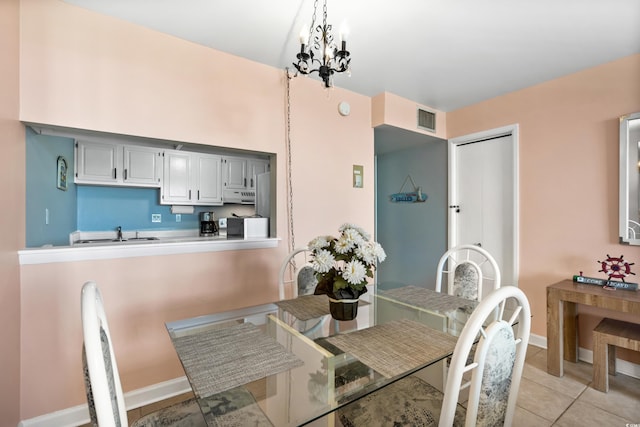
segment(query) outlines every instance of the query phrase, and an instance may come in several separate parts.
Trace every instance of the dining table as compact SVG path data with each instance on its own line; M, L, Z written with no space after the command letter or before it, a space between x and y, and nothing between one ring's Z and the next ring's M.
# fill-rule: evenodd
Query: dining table
M442 391L445 385L443 362L454 353L457 337L478 302L410 285L393 287L375 286L374 290L360 296L356 318L346 321L332 319L330 314L328 297L324 295L302 295L297 298L169 322L165 325L207 425L254 425L258 426L341 425L336 419L336 411L341 408L410 375L417 375Z

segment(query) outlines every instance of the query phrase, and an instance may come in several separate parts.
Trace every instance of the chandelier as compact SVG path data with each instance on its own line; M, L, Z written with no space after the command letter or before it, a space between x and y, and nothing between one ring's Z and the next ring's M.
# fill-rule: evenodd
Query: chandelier
M324 0L323 15L323 20L322 25L315 26L316 14L318 7L318 0L315 0L311 26L309 29L303 28L300 34L300 41L301 45L300 52L296 55L297 63L293 63L296 69L301 73L306 75L317 72L327 88L331 87L333 74L349 71L350 60L350 52L346 50L346 38L347 34L346 29L342 29L340 36L340 49L335 43L331 32L332 26L327 23L327 5L326 0Z

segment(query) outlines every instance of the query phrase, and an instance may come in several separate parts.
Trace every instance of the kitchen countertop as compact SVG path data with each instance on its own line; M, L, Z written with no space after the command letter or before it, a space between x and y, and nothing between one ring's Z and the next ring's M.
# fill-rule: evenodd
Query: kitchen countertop
M163 231L159 232L138 232L138 238L149 237L158 237L159 240L109 241L95 243L77 243L66 246L48 246L36 248L29 248L18 251L20 265L81 261L88 260L126 258L130 257L149 256L252 249L273 248L277 247L280 238L227 239L224 231L220 236L200 237L198 233ZM79 240L102 239L113 239L112 232L105 232L89 233L77 232L71 233L70 242L75 242ZM135 232L129 232L123 231L123 239L135 238Z

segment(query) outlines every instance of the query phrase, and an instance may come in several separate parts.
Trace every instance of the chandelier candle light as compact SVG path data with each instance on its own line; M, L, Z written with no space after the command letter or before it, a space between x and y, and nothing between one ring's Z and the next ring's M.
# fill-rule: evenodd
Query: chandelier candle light
M332 26L327 23L327 7L326 0L324 2L322 25L315 26L317 7L318 9L318 0L314 1L314 10L310 29L304 26L300 34L300 42L301 46L300 51L296 56L298 62L293 64L298 71L303 74L309 74L317 72L327 88L332 87L332 74L348 71L350 72L350 53L346 48L346 44L348 33L346 25L342 26L340 34L340 49L335 43L331 32ZM318 68L313 68L315 64Z

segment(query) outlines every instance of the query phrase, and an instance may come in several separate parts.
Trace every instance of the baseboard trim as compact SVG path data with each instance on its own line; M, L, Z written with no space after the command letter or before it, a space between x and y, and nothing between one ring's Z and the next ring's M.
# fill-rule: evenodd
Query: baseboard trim
M143 406L191 391L191 388L186 377L181 377L125 393L125 403L128 410L134 409ZM72 427L88 423L90 420L87 403L73 407L25 420L22 420L17 427Z
M640 365L617 358L616 361L616 366L617 372L631 377L640 379ZM593 354L592 350L582 348L578 348L578 359L587 363L593 364ZM529 344L546 349L547 349L547 341L546 337L531 334Z

